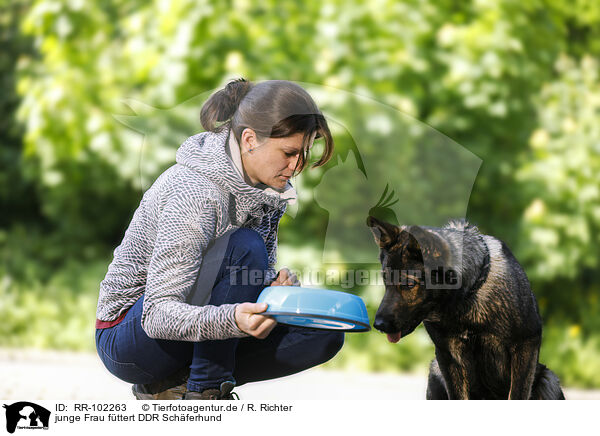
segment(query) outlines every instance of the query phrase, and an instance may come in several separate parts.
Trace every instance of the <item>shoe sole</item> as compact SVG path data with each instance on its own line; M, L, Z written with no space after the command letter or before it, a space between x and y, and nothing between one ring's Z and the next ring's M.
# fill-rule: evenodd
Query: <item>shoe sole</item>
M136 390L136 384L132 385L132 392L134 396L137 400L153 400L154 398L155 397L151 394L148 394L142 393Z
M132 392L134 396L137 400L182 400L187 390L184 386L178 386L156 394L144 393L136 389L135 383L132 387Z

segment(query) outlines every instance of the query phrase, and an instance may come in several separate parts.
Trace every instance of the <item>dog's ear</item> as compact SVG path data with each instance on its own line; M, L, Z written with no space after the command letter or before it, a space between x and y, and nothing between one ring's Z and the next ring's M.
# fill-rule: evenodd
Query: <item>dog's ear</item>
M385 248L389 246L396 240L400 230L397 226L377 219L372 216L369 216L366 221L366 223L370 228L370 229L373 234L375 241L381 248Z
M432 230L414 225L408 227L404 230L412 236L409 240L407 247L410 250L418 251L422 254L424 262L432 262L438 264L445 264L450 258L450 245L446 240Z

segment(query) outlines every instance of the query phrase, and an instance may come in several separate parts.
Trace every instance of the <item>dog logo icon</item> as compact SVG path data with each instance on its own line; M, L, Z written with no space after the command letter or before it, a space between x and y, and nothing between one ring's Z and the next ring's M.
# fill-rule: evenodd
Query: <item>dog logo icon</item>
M14 433L16 429L48 429L50 416L51 412L43 407L31 402L22 401L9 405L4 404L3 406L6 410L6 428L9 433Z

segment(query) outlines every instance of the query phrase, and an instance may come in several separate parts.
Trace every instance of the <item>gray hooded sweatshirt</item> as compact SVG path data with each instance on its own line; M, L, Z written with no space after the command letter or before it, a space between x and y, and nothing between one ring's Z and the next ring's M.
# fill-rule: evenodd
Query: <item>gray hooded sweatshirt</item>
M264 239L269 259L269 270L266 280L272 280L275 276L278 223L295 191L289 182L284 192L250 186L244 181L239 168L239 150L236 145L228 148L229 129L224 129L221 133L205 132L189 137L177 151L175 164L161 174L149 189L145 192L120 245L114 251L114 257L101 284L96 316L98 321L115 321L145 293L141 323L144 330L151 338L190 341L213 340L247 336L235 323L235 304L193 306L186 302L199 271L203 255L209 243L229 231L242 227L256 230ZM205 295L199 300L208 301L211 288L197 290Z

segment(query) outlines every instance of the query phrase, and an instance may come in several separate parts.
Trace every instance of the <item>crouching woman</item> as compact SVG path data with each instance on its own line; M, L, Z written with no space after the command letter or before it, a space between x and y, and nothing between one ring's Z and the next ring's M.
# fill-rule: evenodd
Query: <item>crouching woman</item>
M334 145L326 120L308 93L293 82L274 80L254 84L242 79L231 82L209 98L200 110L204 132L188 138L177 151L175 164L162 173L145 193L101 284L96 316L96 347L102 362L113 375L132 384L133 395L139 399L231 399L234 386L289 375L326 362L342 348L344 333L278 325L274 319L263 314L267 305L254 303L265 286L299 285L297 278L286 269L275 271L278 225L288 203L295 201L296 193L289 179L305 169L314 139L324 139L323 155L312 166L321 166L331 158Z

